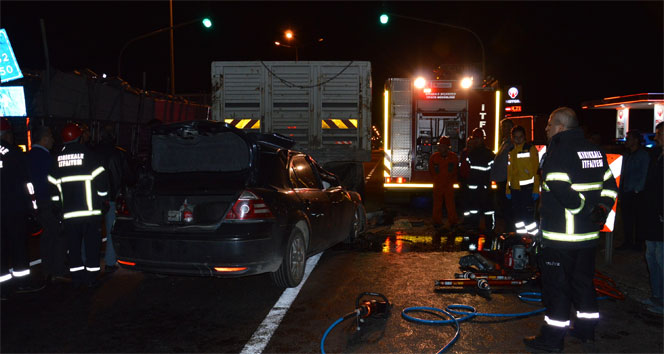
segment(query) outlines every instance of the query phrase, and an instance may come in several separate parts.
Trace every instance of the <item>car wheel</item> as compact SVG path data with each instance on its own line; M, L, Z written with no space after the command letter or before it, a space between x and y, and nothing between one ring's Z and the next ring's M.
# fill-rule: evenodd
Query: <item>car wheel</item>
M359 235L364 231L364 227L366 218L366 214L363 205L358 205L355 210L352 221L351 228L349 234L344 242L348 244L352 243L359 238Z
M270 275L277 286L286 288L291 287L295 287L300 284L303 278L306 264L306 245L303 233L297 226L291 232L286 248L282 263L278 270Z

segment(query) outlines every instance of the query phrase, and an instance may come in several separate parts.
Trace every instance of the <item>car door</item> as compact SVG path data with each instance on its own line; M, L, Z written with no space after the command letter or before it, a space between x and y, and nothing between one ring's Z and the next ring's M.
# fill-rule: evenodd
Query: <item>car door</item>
M330 231L333 233L333 242L335 243L344 240L348 235L354 210L354 204L346 192L345 188L340 184L338 178L333 174L325 170L309 156L309 158L323 185L323 189L327 196L330 202L330 221L333 227Z
M293 188L301 203L301 209L307 216L309 220L311 228L310 241L310 251L324 249L329 245L330 241L334 237L331 231L333 225L330 222L330 201L327 195L322 189L322 184L318 175L314 170L304 154L300 154L292 156L289 169L289 175Z

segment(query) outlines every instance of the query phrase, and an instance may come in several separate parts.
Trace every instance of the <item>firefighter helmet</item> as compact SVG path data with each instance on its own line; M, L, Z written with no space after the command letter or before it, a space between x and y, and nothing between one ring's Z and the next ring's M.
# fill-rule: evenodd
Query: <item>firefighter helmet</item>
M479 128L474 128L471 134L472 139L473 138L484 139L484 133L483 129Z
M81 136L82 132L81 128L76 124L72 123L69 123L62 129L61 136L64 144L65 143L71 142L77 139Z
M451 145L451 141L449 137L447 136L441 136L438 143L442 146L449 146Z
M11 130L11 124L7 118L2 118L0 121L0 131L4 132L7 131Z

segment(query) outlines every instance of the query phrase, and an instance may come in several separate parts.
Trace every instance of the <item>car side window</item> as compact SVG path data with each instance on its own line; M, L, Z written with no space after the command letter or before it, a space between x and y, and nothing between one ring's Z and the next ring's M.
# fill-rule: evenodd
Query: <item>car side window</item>
M291 182L295 188L314 188L321 189L322 187L320 181L318 177L313 170L309 162L305 159L304 155L298 155L291 158L290 173L290 178Z
M322 168L314 159L309 156L310 163L313 165L314 171L319 177L322 182L323 189L327 189L331 187L335 187L340 185L336 176Z

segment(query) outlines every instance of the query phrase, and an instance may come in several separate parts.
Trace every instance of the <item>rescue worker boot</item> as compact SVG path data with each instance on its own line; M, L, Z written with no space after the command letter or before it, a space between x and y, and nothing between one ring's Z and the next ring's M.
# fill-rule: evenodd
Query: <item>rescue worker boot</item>
M526 337L523 339L524 343L528 348L542 352L562 352L564 345L564 339L567 329L565 328L553 328L547 325L544 325L537 336Z
M585 353L595 353L596 351L594 336L594 326L590 325L585 325L582 323L576 323L569 331L570 336L582 342L583 348Z

